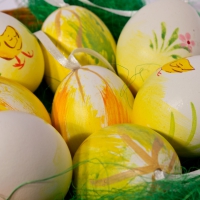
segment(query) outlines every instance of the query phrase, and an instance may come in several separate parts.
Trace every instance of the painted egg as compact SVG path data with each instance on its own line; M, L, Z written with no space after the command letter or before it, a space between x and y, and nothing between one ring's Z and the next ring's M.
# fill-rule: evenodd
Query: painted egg
M66 143L57 131L52 126L36 116L26 113L14 111L2 111L0 114L0 158L1 162L0 169L0 182L1 188L0 195L2 199L24 200L27 199L31 200L58 199L64 199L70 185L72 176L72 171L70 169L72 165L72 161L70 153Z
M120 194L124 195L124 190L131 191L132 196L134 196L134 187L137 192L138 189L142 191L146 187L146 184L142 185L142 183L151 182L155 180L155 171L158 169L168 174L172 173L181 174L181 168L179 159L173 148L167 140L159 134L149 128L131 124L119 124L103 128L100 130L90 135L81 145L78 149L73 158L73 165L76 166L74 169L73 183L76 189L78 196L83 197L86 199L99 199L99 194L107 199L106 195L114 194L120 191Z
M37 116L41 118L47 122L47 123L51 123L50 115L49 114L47 110L41 101L28 89L15 81L2 77L0 77L0 111L7 110L11 110L24 112L32 114Z
M133 107L134 97L123 81L113 72L105 68L98 66L85 66L71 72L62 82L59 86L54 96L52 108L52 124L61 134L66 141L72 154L73 155L85 138L95 131L96 131L103 127L114 124L123 123L127 123L131 121L132 105Z
M136 96L133 108L132 119L133 123L143 125L151 128L157 131L167 138L173 146L178 154L181 156L200 156L200 103L200 87L199 89L200 81L199 77L200 73L199 62L200 64L200 56L194 56L192 57L184 58L165 64L148 78L143 86L139 91Z
M135 95L147 78L155 71L163 65L167 63L183 57L187 57L200 54L200 19L196 11L193 7L181 0L158 0L141 8L127 23L123 29L119 38L117 45L116 60L117 58L117 70L119 75L128 85L133 93Z
M40 84L44 75L44 59L40 45L35 37L23 24L13 17L4 13L0 12L0 18L2 19L0 29L0 75L2 76L16 81L23 85L32 91L35 91Z
M42 31L43 31L49 36L52 41L62 53L67 58L73 50L77 48L87 48L92 49L100 54L106 58L111 65L115 68L115 64L116 62L115 58L116 44L113 37L108 29L104 23L94 14L88 10L84 8L77 6L68 6L56 10L45 20L42 27ZM68 75L71 70L65 68L60 65L56 59L52 57L43 45L42 48L44 53L45 63L45 78L52 91L55 92L58 86L63 79ZM93 65L103 65L100 61L92 56L84 53L78 53L77 58L82 65L92 64Z

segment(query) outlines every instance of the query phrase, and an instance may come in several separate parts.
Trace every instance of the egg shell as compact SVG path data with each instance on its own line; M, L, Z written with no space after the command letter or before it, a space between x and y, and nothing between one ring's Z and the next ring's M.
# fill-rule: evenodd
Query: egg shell
M158 0L141 8L136 14L132 16L123 29L120 35L117 45L116 57L118 74L128 85L133 93L136 94L147 78L155 71L163 65L167 63L183 57L198 55L200 54L200 19L195 9L190 5L181 0Z
M168 63L154 73L148 78L143 86L139 91L136 96L133 108L132 117L132 122L138 124L149 127L161 133L172 144L176 151L181 156L200 156L200 103L199 105L200 99L200 78L199 80L200 70L199 66L200 60L200 56L191 56L193 57L184 58Z
M114 194L119 191L131 189L132 196L134 196L134 190L143 190L147 185L142 183L152 182L154 180L154 171L159 169L168 174L175 173L181 174L181 168L179 159L173 148L167 140L156 132L149 128L131 124L118 124L103 128L89 136L81 145L78 149L73 158L73 165L78 167L74 167L73 183L76 189L78 196L88 199L98 199L100 194L103 196Z
M29 90L34 91L37 89L41 82L44 75L44 59L42 51L40 46L37 40L33 34L19 21L13 17L4 13L0 12L1 23L0 30L0 44L1 42L0 51L0 75L2 76L16 81L28 88Z
M50 114L49 114L47 110L43 104L38 98L38 97L25 87L15 81L2 77L0 77L0 111L7 110L12 110L24 112L32 114L37 116L41 118L46 121L46 122L51 124Z
M1 111L0 114L0 158L1 162L0 169L0 183L1 187L0 196L5 199L20 200L28 200L60 199L64 199L70 185L72 176L72 170L68 170L72 167L72 159L68 148L65 142L58 132L48 123L36 116L26 113L14 111Z
M105 68L98 66L84 66L70 73L62 82L59 86L55 94L53 101L51 117L53 126L58 130L66 141L73 156L78 147L83 141L86 138L92 133L103 127L114 124L123 123L127 123L131 121L131 114L134 98L130 91L122 80L113 72Z
M42 30L49 36L52 41L65 57L68 57L73 50L79 48L87 48L92 49L106 58L114 68L116 62L115 58L116 44L113 37L108 29L104 23L94 14L90 11L84 8L77 6L68 6L66 7L60 8L53 12L43 23ZM47 50L43 45L42 47L43 51L45 60L45 78L52 91L55 92L58 86L63 79L69 74L71 70L63 67L58 62ZM88 64L104 66L98 59L85 53L80 53L75 56L82 65L86 65Z

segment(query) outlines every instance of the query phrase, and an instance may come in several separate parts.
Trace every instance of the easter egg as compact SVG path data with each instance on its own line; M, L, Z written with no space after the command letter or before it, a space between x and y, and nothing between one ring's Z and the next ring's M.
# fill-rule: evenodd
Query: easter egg
M135 99L132 115L132 122L138 124L149 127L157 131L165 137L172 144L176 151L181 156L200 156L200 103L200 95L199 97L200 90L199 86L200 82L199 76L200 72L199 64L200 60L200 56L193 56L186 58L182 58L164 65L150 76L138 92Z
M167 63L183 57L193 56L200 54L200 19L195 9L190 5L181 0L158 0L143 7L134 15L130 19L126 24L121 33L117 45L116 57L117 65L117 70L119 75L127 84L133 93L136 94L147 78L155 71L163 65Z
M58 87L53 100L51 117L53 126L59 131L67 143L71 152L72 156L83 141L86 138L92 133L103 127L114 124L123 123L127 123L131 121L132 105L133 107L134 98L130 91L122 80L114 73L110 70L99 66L85 66L71 72L61 83Z
M106 58L111 65L115 68L115 58L116 44L113 37L108 29L104 23L94 14L88 10L84 8L77 6L66 6L58 9L51 14L44 22L42 27L42 31L48 35L52 41L64 56L67 58L74 49L79 48L87 48L92 49ZM42 44L42 49L44 54L45 62L45 79L48 85L49 85L53 92L55 92L58 86L63 79L69 74L71 70L63 67L58 62L48 51ZM85 53L79 53L76 57L82 65L90 64L95 65L102 65L101 61L100 61L92 56Z
M131 124L117 124L119 125L114 125L103 128L92 134L80 145L73 158L73 165L76 166L74 169L73 183L77 191L77 195L86 199L99 199L99 196L104 196L118 193L122 196L127 189L134 198L134 191L139 189L142 191L145 187L144 183L155 181L154 172L158 169L168 174L181 174L181 168L179 159L173 148L167 140L156 132L149 128ZM122 199L126 199L123 195Z
M60 200L64 198L70 186L72 175L72 171L70 169L72 165L72 160L67 146L65 142L58 132L48 123L36 116L27 113L12 111L2 111L0 114L0 158L1 162L0 169L0 182L1 188L0 195L2 199L23 200L30 200L58 199Z
M41 82L44 74L44 60L42 51L40 45L35 37L23 24L13 17L4 13L0 12L1 23L0 30L0 75L2 76L16 81L28 88L29 90L34 91L37 89Z
M43 104L38 98L38 97L25 87L17 82L0 76L0 111L9 110L19 111L29 113L37 116L41 118L47 122L47 123L51 123L50 115L49 114L47 110Z

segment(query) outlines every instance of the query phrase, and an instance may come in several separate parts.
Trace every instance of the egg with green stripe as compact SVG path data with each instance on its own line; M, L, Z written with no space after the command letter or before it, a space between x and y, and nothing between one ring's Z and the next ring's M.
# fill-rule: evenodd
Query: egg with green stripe
M132 119L132 123L143 125L151 128L162 134L174 147L180 156L200 156L200 150L200 100L200 82L199 78L200 72L199 64L200 60L200 56L192 56L194 57L182 58L164 65L150 76L145 83L136 96L133 108Z
M100 18L88 10L82 7L78 6L67 6L58 9L54 11L51 15L47 17L43 24L42 29L50 38L63 55L67 58L74 49L81 48L88 48L93 50L101 54L112 66L114 70L116 61L115 59L116 43L112 35L109 30ZM42 46L45 62L45 79L47 83L53 92L55 92L58 86L62 81L62 80L72 71L60 65L58 61L53 57L51 55L44 46ZM76 55L76 57L79 61L81 65L92 65L105 66L102 62L93 56L87 54L83 52Z

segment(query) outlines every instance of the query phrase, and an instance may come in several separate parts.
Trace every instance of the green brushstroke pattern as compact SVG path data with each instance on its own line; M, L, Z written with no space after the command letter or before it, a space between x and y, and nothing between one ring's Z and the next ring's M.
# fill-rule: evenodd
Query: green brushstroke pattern
M189 145L193 138L196 132L197 124L197 116L195 107L193 103L191 101L190 105L191 103L192 117L192 125L191 129L190 134L187 140L186 145Z
M161 24L161 35L162 41L163 39L162 45L160 49L161 51L163 49L165 40L166 32L166 25L163 21Z
M153 39L150 39L150 42L149 47L153 50L159 50L161 54L163 52L168 52L173 51L179 49L183 49L189 52L191 51L186 47L181 46L181 44L173 44L178 40L179 36L179 28L176 28L172 33L167 42L166 40L167 30L165 22L161 22L161 34L160 36L162 41L161 44L160 48L159 46L159 39L155 31L152 31L153 35ZM174 59L178 59L182 57L176 54L172 54L168 56L173 58Z

